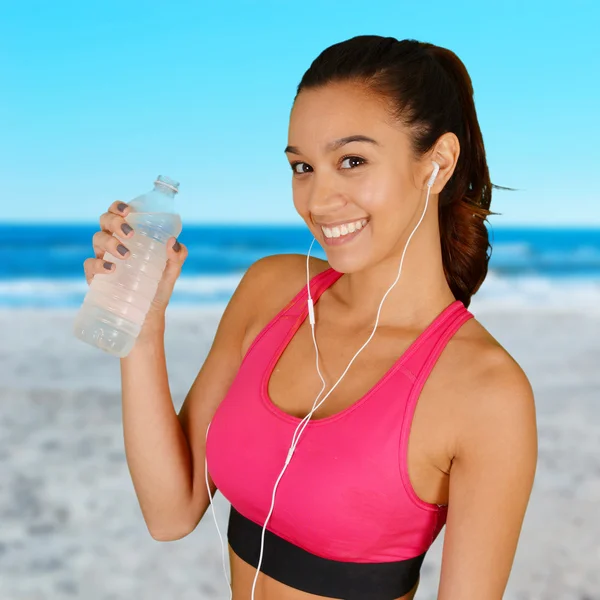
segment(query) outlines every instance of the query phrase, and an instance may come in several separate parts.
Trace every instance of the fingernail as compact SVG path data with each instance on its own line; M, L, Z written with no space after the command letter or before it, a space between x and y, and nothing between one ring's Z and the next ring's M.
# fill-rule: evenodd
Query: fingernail
M125 223L126 224L122 224L121 228L124 234L127 235L132 231L132 227L129 224Z
M124 245L120 244L117 247L118 252L123 256L128 252L128 250Z
M120 203L117 205L117 209L121 212L124 212L127 207L127 204L125 203Z
M176 240L172 247L174 251L179 252L181 247L178 241Z
M112 269L112 263L108 262L104 262L104 265L103 265L105 269L110 270Z

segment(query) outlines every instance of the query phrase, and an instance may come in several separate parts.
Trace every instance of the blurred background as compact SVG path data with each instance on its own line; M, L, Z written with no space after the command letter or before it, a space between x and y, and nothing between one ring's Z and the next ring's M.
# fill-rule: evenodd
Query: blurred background
M224 307L246 268L259 257L275 253L307 253L312 237L291 204L291 172L284 154L289 113L297 84L313 59L327 46L356 35L375 34L432 42L455 51L471 73L492 182L518 191L494 191L488 227L493 248L489 274L469 309L523 367L536 391L540 452L536 480L505 599L599 600L600 596L600 375L600 212L597 189L600 88L600 11L596 2L543 3L409 2L251 2L151 1L45 2L2 0L0 7L0 557L1 600L227 598L218 538L210 514L189 537L170 543L154 542L144 526L124 457L118 360L77 341L72 334L72 320L87 290L81 263L92 254L91 239L101 215L115 199L127 201L148 190L159 173L182 182L176 203L184 225L180 239L191 251L168 310L167 359L174 404L178 410L206 355ZM417 600L436 599L443 533L426 558ZM218 493L217 515L225 532L228 504ZM316 245L312 254L326 258Z

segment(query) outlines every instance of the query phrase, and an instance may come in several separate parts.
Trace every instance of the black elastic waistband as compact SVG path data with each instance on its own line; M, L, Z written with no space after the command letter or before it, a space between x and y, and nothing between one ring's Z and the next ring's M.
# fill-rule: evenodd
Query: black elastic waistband
M261 571L274 579L292 587L312 594L347 600L393 600L408 593L418 581L420 569L426 553L410 559L383 563L364 563L337 561L320 557L309 552L278 536L267 529L265 533L265 538ZM262 527L242 515L232 506L230 513L228 527L228 541L236 555L249 564L256 568L259 560Z

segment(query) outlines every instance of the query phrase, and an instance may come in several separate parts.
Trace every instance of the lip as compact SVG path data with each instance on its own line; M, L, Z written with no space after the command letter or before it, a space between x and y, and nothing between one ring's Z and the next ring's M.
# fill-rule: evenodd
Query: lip
M322 238L327 246L337 246L345 244L350 242L360 235L369 225L370 221L368 220L366 225L359 230L336 238L327 238L323 233L321 229Z

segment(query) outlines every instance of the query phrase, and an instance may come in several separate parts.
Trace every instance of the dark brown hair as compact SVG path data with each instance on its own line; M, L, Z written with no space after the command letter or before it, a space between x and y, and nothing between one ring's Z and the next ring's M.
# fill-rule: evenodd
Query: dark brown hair
M418 158L432 148L439 137L447 132L453 132L460 142L460 154L454 172L439 195L439 222L444 273L452 292L467 307L487 275L491 247L485 222L488 215L497 214L489 210L493 187L501 188L491 184L483 141L474 104L472 82L464 64L452 51L432 44L409 39L400 41L394 38L368 35L355 37L333 45L323 51L313 62L301 79L296 96L304 89L313 89L335 82L354 81L389 101L391 114L411 130L413 154Z

